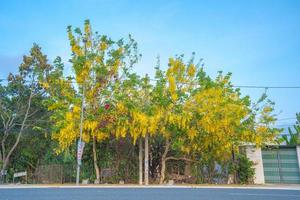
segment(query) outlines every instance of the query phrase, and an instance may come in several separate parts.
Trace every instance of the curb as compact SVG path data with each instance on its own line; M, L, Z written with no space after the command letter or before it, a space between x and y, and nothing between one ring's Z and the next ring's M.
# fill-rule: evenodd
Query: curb
M98 188L101 189L248 189L275 190L300 190L300 185L284 186L271 185L253 186L221 186L199 185L150 185L146 186L134 185L78 185L80 186L74 185L1 185L0 189L45 189L49 188L49 189L53 188L64 189L73 189L71 188L78 189Z

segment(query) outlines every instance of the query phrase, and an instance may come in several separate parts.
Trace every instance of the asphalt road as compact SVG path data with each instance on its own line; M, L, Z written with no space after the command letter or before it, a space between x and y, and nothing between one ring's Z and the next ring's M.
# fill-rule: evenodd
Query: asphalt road
M27 188L25 189L0 189L0 200L300 200L300 190L281 190L259 189L226 189L214 188L210 189L200 188L132 188L67 188Z

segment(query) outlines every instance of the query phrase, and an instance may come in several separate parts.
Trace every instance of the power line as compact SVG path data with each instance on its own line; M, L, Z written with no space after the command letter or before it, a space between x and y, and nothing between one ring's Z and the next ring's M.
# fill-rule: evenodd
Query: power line
M297 118L295 117L291 117L289 118L285 118L277 119L277 121L281 121L290 120L295 120Z
M282 127L293 126L296 124L281 124L277 125L274 126L278 127Z
M234 85L231 87L238 88L242 88L259 89L300 89L300 86L268 86L252 85ZM68 80L65 82L74 83L79 83L77 82L72 80ZM0 82L8 82L8 80L6 79L0 79ZM40 83L37 81L33 81L33 83ZM151 81L156 81L155 79L151 79ZM27 82L32 82L30 81L24 81Z
M246 85L237 85L232 87L241 88L248 88L263 89L300 89L300 86L262 86Z

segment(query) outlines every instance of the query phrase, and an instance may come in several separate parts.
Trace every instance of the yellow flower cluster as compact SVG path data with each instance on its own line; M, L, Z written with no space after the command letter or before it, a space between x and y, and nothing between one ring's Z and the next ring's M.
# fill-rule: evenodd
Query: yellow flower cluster
M72 45L71 48L72 52L78 56L83 56L84 55L82 49L80 48L81 47L76 44Z
M189 77L194 77L196 72L196 68L194 64L190 64L187 69L187 73Z
M175 100L176 102L178 95L177 97L176 88L175 78L173 76L169 76L168 78L169 82L169 89L171 96L174 102Z
M108 48L108 44L105 42L101 42L99 46L100 51L103 51L107 49Z
M56 151L58 152L62 151L69 147L76 139L79 134L78 128L79 129L78 125L79 123L78 122L80 118L80 107L76 106L74 106L72 110L68 112L66 112L65 117L65 121L64 119L63 123L60 121L56 123L63 125L61 126L63 126L58 133L53 134L53 138L59 141L59 149Z

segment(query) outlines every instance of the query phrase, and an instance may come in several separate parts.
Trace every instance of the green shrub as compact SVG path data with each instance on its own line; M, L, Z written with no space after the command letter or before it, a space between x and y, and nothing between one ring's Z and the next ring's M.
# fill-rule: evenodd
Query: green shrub
M253 183L253 180L255 173L253 166L254 166L254 163L247 158L244 154L237 154L236 157L235 161L232 161L229 165L229 174L233 174L235 178L235 183L248 184Z
M254 166L254 163L248 159L245 155L239 155L238 158L238 163L237 170L238 178L240 183L245 184L253 183L253 180L255 173L253 166Z

